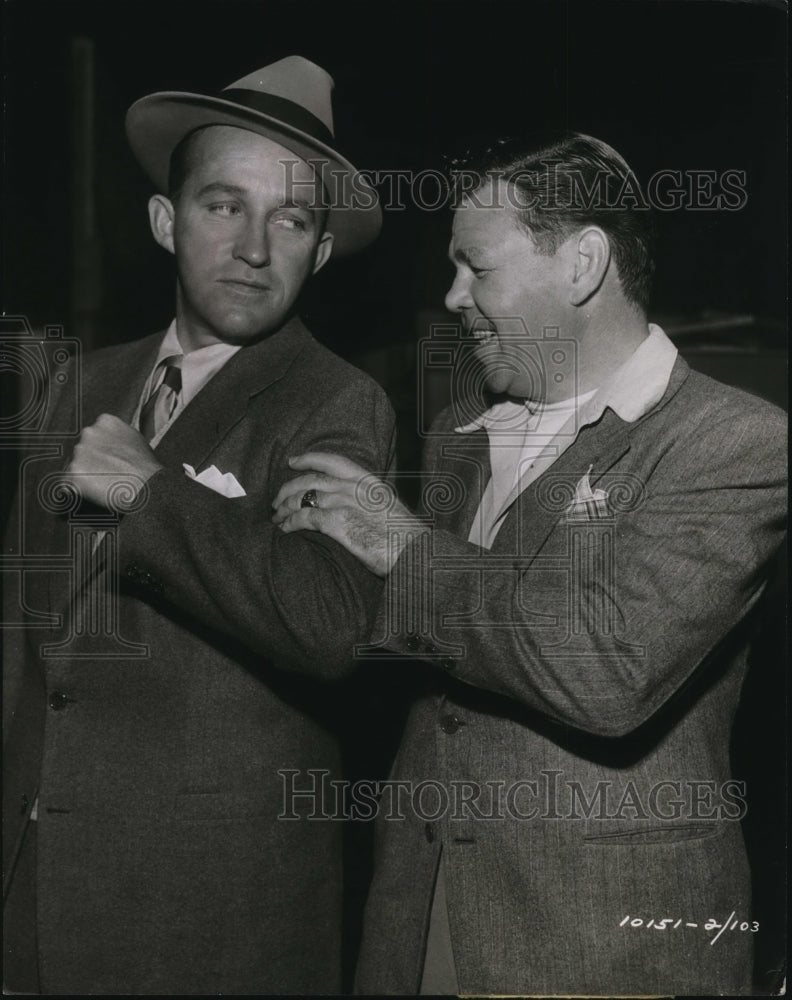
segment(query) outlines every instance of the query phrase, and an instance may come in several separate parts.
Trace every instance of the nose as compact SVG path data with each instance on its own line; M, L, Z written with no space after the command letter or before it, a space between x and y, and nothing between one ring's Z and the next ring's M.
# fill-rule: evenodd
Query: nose
M469 308L473 305L473 301L470 292L469 278L465 276L461 269L458 269L455 275L454 280L445 298L445 305L448 310L452 312L462 312L464 309Z
M250 266L256 268L267 266L270 261L270 255L269 242L266 224L249 218L239 234L234 247L234 258L243 260Z

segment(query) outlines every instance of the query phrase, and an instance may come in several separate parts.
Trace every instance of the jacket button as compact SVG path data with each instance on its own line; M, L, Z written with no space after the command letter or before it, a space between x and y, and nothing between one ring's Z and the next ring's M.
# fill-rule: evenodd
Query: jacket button
M440 723L440 727L445 734L454 735L465 723L454 714L447 714L442 717Z
M432 843L435 838L433 823L427 822L424 827L424 834L426 839L428 843Z
M137 564L133 563L129 564L125 567L125 575L129 578L134 580L138 579L139 571Z
M412 634L407 637L406 642L407 649L413 652L417 650L420 644L419 640L417 636Z
M52 709L56 711L61 711L66 707L68 700L67 696L61 692L53 692L49 698L49 704Z

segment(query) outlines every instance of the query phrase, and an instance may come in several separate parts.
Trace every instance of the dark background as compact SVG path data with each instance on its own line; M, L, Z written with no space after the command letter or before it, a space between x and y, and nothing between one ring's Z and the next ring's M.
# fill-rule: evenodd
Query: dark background
M739 212L669 211L658 216L657 280L651 309L694 366L786 404L786 12L777 4L563 0L522 2L324 3L259 0L139 0L133 3L7 0L4 7L3 307L7 315L26 315L34 328L60 323L89 348L131 339L165 327L173 315L173 260L151 240L145 209L151 188L125 145L123 114L134 99L159 89L216 92L241 76L288 54L301 54L324 66L335 78L336 135L340 149L360 168L386 170L438 168L443 154L473 137L488 137L562 123L613 143L643 178L660 168L746 171L748 202ZM393 399L399 417L401 466L414 469L418 462L416 343L443 314L442 300L452 275L445 255L450 223L447 211L426 212L409 205L404 211L388 213L380 241L358 258L338 263L322 272L304 306L309 324L321 340L377 377ZM761 634L735 740L735 772L748 778L751 809L744 826L756 872L757 986L772 989L784 947L784 853L783 626L776 606ZM382 669L364 681L350 725L363 746L377 747L374 759L350 750L352 772L360 758L385 771L400 721L402 684ZM351 963L368 869L367 832L352 834L348 954ZM14 391L3 375L4 396Z
M166 326L173 312L173 261L151 239L145 206L152 189L128 151L123 126L125 110L136 98L157 90L218 91L251 70L289 54L303 54L334 75L337 144L357 166L373 170L421 170L442 165L442 154L476 138L561 123L612 142L643 179L659 169L746 171L748 201L741 211L673 211L658 214L657 278L651 312L670 332L704 320L707 329L680 334L680 344L718 377L742 382L785 404L786 289L786 13L775 6L737 2L552 0L525 2L326 3L261 0L140 0L134 3L5 0L4 308L27 315L34 327L59 322L88 348L135 338ZM448 210L422 211L409 203L404 211L389 212L380 240L358 258L337 262L318 277L305 303L305 315L318 337L378 378L392 396L400 419L401 466L416 467L420 448L416 432L416 343L443 314L443 297L453 273L445 257L450 225ZM445 402L442 392L424 403L432 412ZM83 78L80 84L74 49L82 52Z
M674 212L662 214L654 308L665 315L715 309L783 321L785 290L785 13L769 5L709 2L461 2L386 5L226 0L141 0L131 3L7 0L5 6L5 235L7 306L26 313L34 324L69 321L71 312L72 128L80 95L72 88L71 39L80 36L93 42L95 93L95 186L102 343L136 337L168 322L173 308L169 264L149 236L145 205L151 190L126 146L122 122L126 108L144 93L170 89L215 92L260 65L295 52L312 58L334 75L337 143L358 166L371 169L421 169L439 164L442 153L472 134L510 133L559 121L612 142L643 178L659 168L746 170L749 203L738 212ZM445 260L449 221L445 211L390 214L379 243L356 262L327 275L323 309L332 301L334 321L343 317L346 343L355 349L412 336L416 307L440 305L452 271Z

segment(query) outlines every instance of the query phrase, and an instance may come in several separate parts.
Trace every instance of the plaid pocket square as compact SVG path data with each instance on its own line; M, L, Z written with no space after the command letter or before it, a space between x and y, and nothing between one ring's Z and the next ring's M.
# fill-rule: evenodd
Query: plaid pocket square
M608 493L600 488L592 489L589 477L593 467L592 465L577 484L573 498L564 513L567 520L594 520L611 517L612 513L608 507Z

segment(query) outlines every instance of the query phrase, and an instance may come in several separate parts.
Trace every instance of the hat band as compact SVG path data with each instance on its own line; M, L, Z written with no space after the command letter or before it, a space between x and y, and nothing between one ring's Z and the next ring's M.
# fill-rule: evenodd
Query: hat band
M334 138L330 130L312 113L300 105L288 99L274 95L241 88L227 88L219 95L223 100L228 99L238 104L276 119L300 131L326 145L334 145Z

